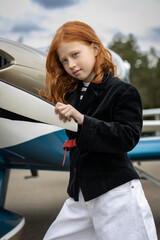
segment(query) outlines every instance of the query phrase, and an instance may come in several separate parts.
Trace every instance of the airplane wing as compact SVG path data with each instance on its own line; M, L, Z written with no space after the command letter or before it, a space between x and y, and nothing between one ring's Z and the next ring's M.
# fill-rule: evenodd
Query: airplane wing
M32 119L45 123L53 125L76 132L78 128L78 124L73 120L75 119L71 119L71 121L64 122L59 120L59 118L58 114L55 114L54 107L55 105L41 98L26 91L15 86L4 81L0 80L0 108L4 109L29 118Z

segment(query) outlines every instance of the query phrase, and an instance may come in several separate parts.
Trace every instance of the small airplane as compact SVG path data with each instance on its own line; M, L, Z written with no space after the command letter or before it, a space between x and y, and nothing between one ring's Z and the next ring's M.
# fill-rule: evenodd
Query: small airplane
M32 176L36 176L38 170L69 171L69 158L67 153L65 165L62 168L63 154L64 156L63 145L67 138L65 133L65 129L69 129L73 131L77 131L77 125L74 121L64 123L58 119L54 112L54 104L43 99L38 94L37 89L43 89L45 85L45 65L47 53L16 42L11 41L6 39L0 38L0 137L0 225L0 240L12 239L17 236L18 232L22 229L25 223L24 217L5 209L5 202L7 187L9 179L9 173L11 169L27 169L31 170ZM132 151L128 153L132 161L154 161L160 159L160 136L158 135L160 130L160 121L158 118L154 121L144 120L143 125L143 134L150 133L154 133L154 136L142 136L138 144ZM129 64L121 59L115 52L111 51L113 60L117 66L117 70L123 81L129 82ZM137 169L139 173L160 186L160 182L148 174ZM150 113L144 110L143 115L147 117L147 114L160 115L160 109L153 109Z

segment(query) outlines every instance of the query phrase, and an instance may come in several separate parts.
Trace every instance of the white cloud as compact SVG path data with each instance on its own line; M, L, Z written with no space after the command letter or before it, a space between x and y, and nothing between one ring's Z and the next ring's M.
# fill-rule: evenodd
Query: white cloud
M38 7L30 1L28 0L22 0L24 1L18 0L13 0L15 1L9 0L1 0L0 3L0 15L11 20L21 19L26 17L28 13L31 13L38 14L39 10L38 12L39 7Z
M121 32L125 34L133 33L137 38L140 45L143 50L148 50L150 46L154 46L159 50L160 48L159 43L152 38L149 36L150 30L160 26L160 1L154 0L88 0L81 0L79 4L71 5L65 8L51 9L44 8L31 0L0 0L0 16L3 21L5 20L7 24L0 23L0 35L5 35L14 40L18 39L21 34L24 38L24 42L34 47L44 46L50 44L54 33L64 22L75 20L83 21L89 24L96 32L105 46L112 40L113 35L117 32ZM33 31L28 34L20 33L14 33L11 31L17 24L31 22L36 26L37 24L37 31Z

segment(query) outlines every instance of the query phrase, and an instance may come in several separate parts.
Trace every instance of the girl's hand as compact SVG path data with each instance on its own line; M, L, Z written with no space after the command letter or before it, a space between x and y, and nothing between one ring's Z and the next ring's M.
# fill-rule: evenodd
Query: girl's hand
M76 120L79 125L82 125L84 120L84 115L82 114L78 111L72 106L68 104L65 104L58 102L55 107L55 113L58 114L59 114L59 119L65 121L63 122L70 121L72 117L75 121Z

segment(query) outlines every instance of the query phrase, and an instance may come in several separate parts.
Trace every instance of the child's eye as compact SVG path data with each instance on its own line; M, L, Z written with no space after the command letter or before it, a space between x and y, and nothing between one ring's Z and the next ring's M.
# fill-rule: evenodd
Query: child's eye
M63 64L67 63L67 59L64 59L61 61L62 63Z
M73 57L77 57L79 53L80 52L76 52L72 54Z

